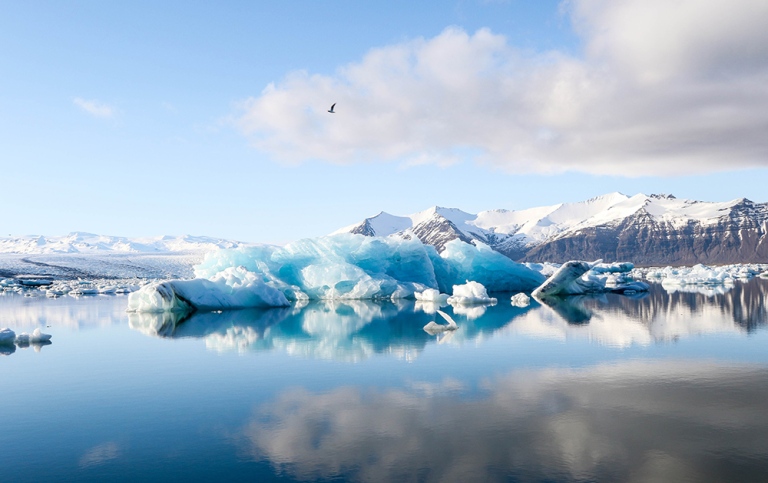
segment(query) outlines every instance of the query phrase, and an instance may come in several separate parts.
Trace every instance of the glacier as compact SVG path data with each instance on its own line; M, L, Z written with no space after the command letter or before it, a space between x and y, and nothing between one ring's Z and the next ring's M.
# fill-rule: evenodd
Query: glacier
M209 252L195 270L195 280L173 280L147 285L129 295L128 312L155 312L288 306L291 302L313 300L393 300L411 298L430 289L445 293L452 288L473 281L493 292L531 291L546 279L542 274L514 261L482 244L472 245L456 240L448 242L442 252L417 240L370 237L354 234L339 234L300 240L281 247L266 245L233 248Z

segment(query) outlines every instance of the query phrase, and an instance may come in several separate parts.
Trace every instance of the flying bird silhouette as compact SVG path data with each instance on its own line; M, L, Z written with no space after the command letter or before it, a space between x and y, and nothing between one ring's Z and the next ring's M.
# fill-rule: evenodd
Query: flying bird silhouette
M335 102L327 112L331 113L335 113L334 108L336 104Z

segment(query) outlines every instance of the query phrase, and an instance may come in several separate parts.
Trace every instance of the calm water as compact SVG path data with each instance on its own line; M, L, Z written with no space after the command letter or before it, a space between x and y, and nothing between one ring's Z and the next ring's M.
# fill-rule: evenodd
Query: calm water
M768 481L768 281L754 280L728 290L670 294L657 286L645 297L572 298L549 306L536 304L524 309L509 306L508 296L486 310L451 311L461 328L451 334L430 337L421 327L435 319L434 307L413 304L314 304L300 308L195 315L182 323L169 317L126 315L126 297L106 297L46 299L0 295L0 326L30 332L38 326L53 335L51 346L0 349L0 418L0 477L1 481L267 481L274 479L305 481Z

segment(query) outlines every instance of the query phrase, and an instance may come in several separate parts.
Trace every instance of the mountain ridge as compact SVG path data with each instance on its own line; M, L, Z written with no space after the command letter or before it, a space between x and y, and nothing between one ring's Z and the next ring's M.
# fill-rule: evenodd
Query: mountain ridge
M681 199L669 194L638 194L630 196L615 191L579 202L565 203L519 210L495 209L473 214L454 208L433 207L407 216L397 216L384 212L336 231L358 233L368 236L388 236L419 239L441 251L447 242L457 238L468 243L483 243L517 261L562 262L573 259L603 259L607 261L632 261L639 265L678 265L765 262L768 258L768 203L755 203L745 198L716 202Z

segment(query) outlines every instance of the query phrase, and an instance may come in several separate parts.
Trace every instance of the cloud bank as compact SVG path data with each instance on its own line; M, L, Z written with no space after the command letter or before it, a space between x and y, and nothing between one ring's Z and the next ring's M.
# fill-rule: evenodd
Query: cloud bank
M762 0L701 1L693 0L575 0L562 4L585 48L579 57L556 51L528 53L509 44L506 38L485 28L472 33L451 26L437 36L372 49L360 60L339 68L332 76L297 71L266 87L259 96L244 100L236 123L255 146L279 160L292 163L318 159L340 164L385 161L443 165L467 159L513 172L555 173L569 171L619 175L669 175L740 168L768 166L768 55L768 4ZM325 112L336 101L336 115Z

